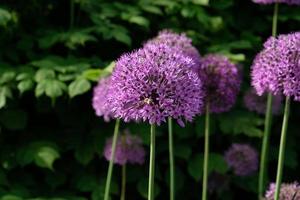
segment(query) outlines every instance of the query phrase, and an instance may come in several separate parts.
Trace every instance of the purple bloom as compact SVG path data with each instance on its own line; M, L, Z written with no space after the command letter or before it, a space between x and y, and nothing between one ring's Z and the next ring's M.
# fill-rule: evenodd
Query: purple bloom
M160 124L166 121L167 117L171 117L177 120L180 125L184 125L183 120L192 121L193 117L201 110L203 96L202 87L202 83L196 73L189 68L193 63L191 59L175 51L167 46L163 45L150 45L146 48L141 49L131 53L123 55L117 62L112 75L111 88L114 92L109 98L109 103L112 105L114 113L125 121L133 120L138 121L142 120L147 121L151 124Z
M247 176L252 174L257 170L258 166L258 156L257 152L254 148L249 145L245 144L232 144L232 145L229 149L225 154L225 159L229 167L233 168L234 173L239 176Z
M138 136L129 134L127 131L126 133L120 136L117 140L114 163L121 165L124 165L128 163L131 164L143 164L145 160L145 151L142 145L142 140ZM104 154L105 158L109 161L111 158L112 142L112 138L111 138L106 141L104 152Z
M281 35L276 38L271 36L264 44L264 49L257 55L253 63L252 68L252 84L256 91L259 96L270 91L273 95L282 94L286 96L293 97L295 101L300 101L300 32L296 33Z
M230 62L229 59L224 56L215 54L209 54L202 58L202 59L199 71L199 76L203 83L206 96L206 103L209 103L210 108L210 112L218 113L227 111L231 109L235 102L240 88L241 81L241 77L238 69L236 65Z
M106 77L108 78L104 78L99 81L98 84L94 89L92 103L92 105L94 109L97 116L103 116L104 120L107 122L113 117L111 111L109 104L107 104L107 97L109 92L110 78L111 77Z
M300 0L251 0L255 3L262 4L272 4L277 2L279 3L283 3L291 5L300 5Z
M296 182L288 184L284 183L281 184L280 193L279 199L282 200L299 200L300 198L300 185ZM266 191L265 200L274 200L274 196L276 188L276 184L275 183L271 183L267 192Z
M159 32L158 36L148 41L144 44L144 47L146 47L150 44L151 45L157 45L164 44L170 47L176 49L174 50L179 51L186 56L192 58L194 62L194 66L191 67L195 68L195 69L199 67L201 57L198 51L192 44L192 40L185 35L184 33L178 34L170 30L164 30Z
M244 103L247 109L251 111L254 111L260 114L265 114L267 105L267 94L263 94L262 96L258 96L255 91L254 89L249 89L244 96ZM282 96L280 95L275 95L277 96L273 96L272 106L272 110L273 114L279 114L281 110L282 100Z

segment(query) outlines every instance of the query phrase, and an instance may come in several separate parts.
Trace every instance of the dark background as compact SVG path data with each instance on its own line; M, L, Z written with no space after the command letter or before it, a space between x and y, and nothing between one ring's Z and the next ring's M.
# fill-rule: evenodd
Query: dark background
M60 200L64 199L77 200L89 199L94 200L102 199L108 163L102 156L105 139L112 135L114 122L106 123L95 115L91 105L92 89L99 78L110 73L110 63L124 53L140 47L144 41L156 35L158 31L167 28L180 32L186 32L202 55L209 53L221 53L227 55L233 61L243 66L243 83L238 102L230 112L212 116L211 156L210 171L221 174L221 181L216 181L216 187L209 199L256 199L257 173L248 177L238 177L233 175L223 159L224 153L233 142L252 144L259 152L263 125L263 116L247 111L242 102L243 95L250 86L249 70L255 54L262 48L262 44L271 34L273 6L263 6L255 4L248 0L211 0L208 5L206 0L56 0L1 0L0 5L0 200L45 199ZM175 127L176 185L177 199L199 199L201 195L202 162L204 119L200 116L184 128ZM298 142L300 138L299 129L299 103L292 103L284 176L283 181L288 182L299 180L299 169L298 162L300 149ZM168 163L167 126L162 124L157 130L157 156L156 179L158 199L168 199ZM128 177L127 200L144 199L147 192L148 162L141 166L128 166ZM279 5L278 33L287 33L300 29L300 7ZM269 181L274 182L276 167L282 116L274 117L271 139ZM144 140L148 159L149 126L145 124L121 124L121 130L127 128L134 134L140 135ZM120 166L115 166L112 189L113 199L118 199L120 183Z

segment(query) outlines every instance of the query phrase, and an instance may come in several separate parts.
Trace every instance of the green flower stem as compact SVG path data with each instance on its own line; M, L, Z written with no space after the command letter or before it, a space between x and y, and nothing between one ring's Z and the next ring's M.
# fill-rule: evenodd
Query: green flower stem
M262 143L261 156L260 165L259 178L259 182L258 187L259 185L258 192L259 198L257 199L261 200L263 199L263 195L265 188L265 180L266 176L267 162L269 142L269 137L271 128L272 114L272 101L273 97L271 93L268 94L267 102L267 106L265 120L265 125L263 139Z
M264 132L262 144L261 153L260 168L259 173L258 194L258 199L261 200L263 199L263 194L265 190L265 183L267 166L267 162L269 143L269 138L271 129L272 119L272 103L273 97L271 93L268 94L267 103L266 113L265 117ZM272 36L276 37L277 33L278 12L279 3L275 3L274 8L273 18L272 25Z
M278 160L277 172L276 183L276 187L274 199L277 200L279 200L280 189L282 177L285 150L286 140L287 131L289 114L290 112L290 97L286 97L285 105L283 122L282 127L280 143L279 155Z
M125 163L122 167L122 183L121 192L121 196L120 200L125 200L126 192L126 165Z
M206 107L205 124L205 138L204 151L204 155L203 172L203 181L202 196L202 200L206 200L207 198L207 186L208 174L209 156L209 134L210 118L209 109L209 105L208 102Z
M111 159L110 159L108 171L107 176L105 189L104 200L109 200L109 198L110 188L112 175L114 162L115 156L116 145L118 136L120 123L120 119L117 119L115 125L113 138L112 145Z
M174 172L174 161L173 144L173 134L172 119L170 116L168 119L168 124L169 142L169 153L170 171L170 200L174 200L175 198L174 191L175 193L174 186L174 177L175 179Z
M151 125L150 138L150 155L149 170L149 174L148 191L148 200L153 200L154 198L154 186L155 168L155 125Z

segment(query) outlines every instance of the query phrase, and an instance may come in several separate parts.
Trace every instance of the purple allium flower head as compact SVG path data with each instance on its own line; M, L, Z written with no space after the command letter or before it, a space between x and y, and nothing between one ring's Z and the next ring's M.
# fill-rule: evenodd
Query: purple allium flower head
M111 77L107 77L102 79L98 82L98 85L94 88L92 101L92 105L94 109L97 116L103 116L104 120L107 122L113 117L110 106L107 103L107 97L109 92L110 78Z
M280 3L284 3L290 5L300 5L300 0L251 0L255 3L262 4L267 4Z
M252 147L250 145L244 144L232 144L232 146L226 151L225 155L225 159L229 167L233 168L234 173L239 176L247 176L252 174L257 170L258 166L258 154L256 150Z
M291 97L296 101L300 101L300 32L296 33L288 34L284 35L280 35L276 38L271 36L264 44L264 49L257 55L253 63L251 75L252 75L252 83L258 95L261 95L265 93L270 92L274 95L281 94Z
M143 164L145 160L145 151L142 145L142 140L138 136L129 134L127 131L124 135L123 133L117 140L114 163L121 165L130 164ZM106 144L104 150L104 155L107 160L110 160L111 158L112 142L112 138L111 138L106 141Z
M203 96L202 87L202 83L196 73L188 67L193 64L192 58L187 57L163 44L159 45L148 45L147 47L128 54L123 55L117 62L112 74L111 87L115 94L109 96L109 101L113 108L114 113L125 121L133 120L138 121L142 120L150 123L159 125L163 122L165 122L167 117L171 117L177 120L180 125L184 125L183 120L191 121L196 114L201 110Z
M174 50L179 51L183 54L193 59L194 63L193 68L196 69L199 67L201 57L198 51L192 44L192 40L186 36L187 35L183 33L179 34L174 32L170 30L163 30L159 32L158 36L148 41L144 44L144 47L146 47L150 44L151 45L155 45L164 44L170 47L176 49Z
M279 199L282 200L300 200L300 185L296 182L288 184L287 183L283 183L281 184L280 193ZM268 190L267 191L265 195L265 200L274 200L274 196L276 188L276 184L275 183L271 183Z
M247 109L251 111L254 111L260 114L265 114L267 105L267 94L263 94L262 96L258 96L253 88L251 89L249 89L244 96L244 103ZM282 104L282 95L275 95L277 96L273 96L272 107L272 111L275 115L280 113Z
M206 96L206 103L209 103L210 108L210 112L216 113L225 112L229 110L233 106L235 102L240 88L241 80L241 76L239 71L236 65L230 62L228 58L224 56L216 54L209 54L202 58L200 67L199 71L199 76L203 83Z

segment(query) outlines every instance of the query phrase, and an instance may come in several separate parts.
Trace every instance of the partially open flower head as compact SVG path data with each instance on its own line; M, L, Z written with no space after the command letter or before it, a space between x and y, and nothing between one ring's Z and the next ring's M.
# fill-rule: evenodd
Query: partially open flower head
M230 62L228 58L222 55L214 54L208 54L202 59L199 71L199 77L203 82L204 90L206 95L205 102L209 104L210 112L219 113L224 112L230 110L236 101L237 96L240 88L241 80L241 76L239 71L236 65Z
M114 163L121 165L130 164L143 164L145 160L145 151L142 145L143 143L141 138L140 138L136 135L132 135L128 132L126 132L120 136L117 141L116 146ZM112 138L111 138L107 140L104 151L104 155L107 160L111 160L112 144Z
M99 81L97 86L94 88L92 101L92 105L94 109L97 116L103 116L104 120L108 122L113 116L111 111L111 107L107 103L107 98L109 91L110 81L110 77L106 77L108 78L104 78Z
M111 88L114 92L113 95L109 95L109 102L113 108L113 112L125 121L135 120L133 121L146 121L150 123L159 125L169 117L177 120L180 125L184 125L184 120L191 121L196 114L201 110L203 97L202 87L202 83L197 75L190 67L193 63L192 59L173 49L165 45L148 45L147 47L128 54L123 55L117 62L112 75Z
M193 61L194 63L192 67L196 69L197 68L199 67L201 57L198 51L192 44L192 40L186 36L187 35L183 33L179 34L174 32L170 30L163 30L159 32L158 36L148 41L144 44L144 47L147 47L149 45L157 45L164 44L170 47L170 48L174 48L175 50L180 52L186 56L190 57Z
M256 150L254 148L247 144L232 144L232 146L226 151L225 155L225 159L228 165L228 166L232 168L235 175L240 176L247 176L253 174L258 168L258 154Z
M290 184L284 183L281 184L279 199L282 200L299 200L300 198L300 187L298 183L296 182L292 183L288 183ZM276 187L276 184L275 183L271 183L268 190L267 191L265 195L265 200L274 200L274 196Z
M282 3L290 5L300 5L300 0L251 0L255 3L262 4L271 4L278 3Z
M300 101L300 32L296 33L288 34L284 35L280 35L276 38L271 36L264 44L264 49L257 55L253 63L251 75L252 75L252 84L256 91L258 95L262 95L265 93L270 92L274 95L282 94L286 96L292 97L295 101Z
M255 90L252 88L247 91L244 96L244 103L246 107L248 110L256 112L260 114L265 114L267 105L267 94L264 94L260 96L256 94ZM282 95L277 95L272 97L272 111L274 115L280 114L281 110L282 102Z

